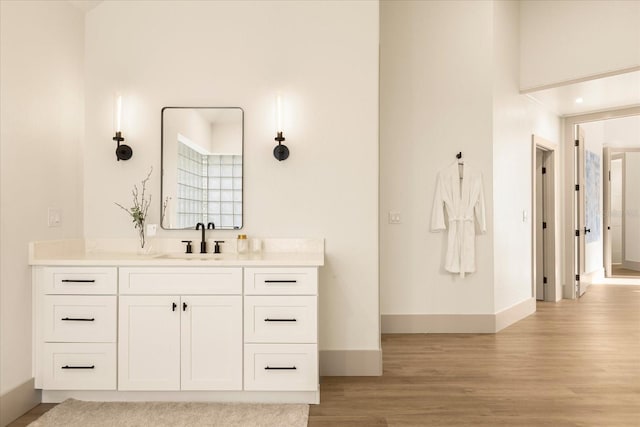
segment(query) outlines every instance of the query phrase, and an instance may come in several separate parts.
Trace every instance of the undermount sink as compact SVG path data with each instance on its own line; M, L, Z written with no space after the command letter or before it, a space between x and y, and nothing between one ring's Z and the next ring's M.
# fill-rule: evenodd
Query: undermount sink
M159 259L185 260L211 261L218 260L223 260L223 254L190 254L182 253L184 254L174 253L170 253L166 254L159 255L154 258Z

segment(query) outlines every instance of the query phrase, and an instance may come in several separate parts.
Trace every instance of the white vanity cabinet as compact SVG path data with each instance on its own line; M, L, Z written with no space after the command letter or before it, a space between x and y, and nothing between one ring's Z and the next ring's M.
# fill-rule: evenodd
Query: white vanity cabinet
M141 268L120 268L121 290L119 300L118 390L242 390L242 325L241 268L206 268L139 267ZM204 295L183 294L185 291L198 292ZM234 293L237 295L209 295L217 293ZM153 285L156 280L159 285L154 290ZM130 295L143 291L145 295Z
M241 402L318 403L320 398L318 359L318 268L324 261L322 241L314 242L310 252L261 253L257 258L224 253L218 257L166 256L139 258L134 255L115 256L86 254L65 258L59 254L60 243L43 243L32 249L43 249L50 258L31 256L34 303L34 368L36 388L42 389L42 402L60 402L68 398L96 400L216 401ZM307 247L308 241L295 240L291 248Z

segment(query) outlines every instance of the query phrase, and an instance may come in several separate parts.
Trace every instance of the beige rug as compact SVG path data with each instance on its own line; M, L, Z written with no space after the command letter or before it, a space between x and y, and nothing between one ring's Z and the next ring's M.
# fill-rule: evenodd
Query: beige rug
M309 407L305 404L262 404L175 402L90 402L68 399L50 410L28 426L31 427L131 427L135 426L172 427L192 426L257 427L307 427Z

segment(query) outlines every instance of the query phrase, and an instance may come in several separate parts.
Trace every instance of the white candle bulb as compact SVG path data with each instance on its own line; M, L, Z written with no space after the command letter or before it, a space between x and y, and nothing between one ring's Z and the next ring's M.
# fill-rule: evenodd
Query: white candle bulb
M276 99L276 132L283 132L284 130L284 116L282 96L279 93Z
M122 98L121 94L116 96L115 115L115 127L116 127L115 131L117 132L121 132L122 130Z

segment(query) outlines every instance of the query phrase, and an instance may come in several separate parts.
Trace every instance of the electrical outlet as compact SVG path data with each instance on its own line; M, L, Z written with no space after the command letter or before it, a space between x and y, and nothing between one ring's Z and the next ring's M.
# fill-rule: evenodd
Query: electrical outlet
M61 215L61 210L57 208L48 208L48 227L60 227L61 225L62 220Z
M388 223L391 224L400 224L401 222L401 216L400 212L390 211L389 214L388 219Z

